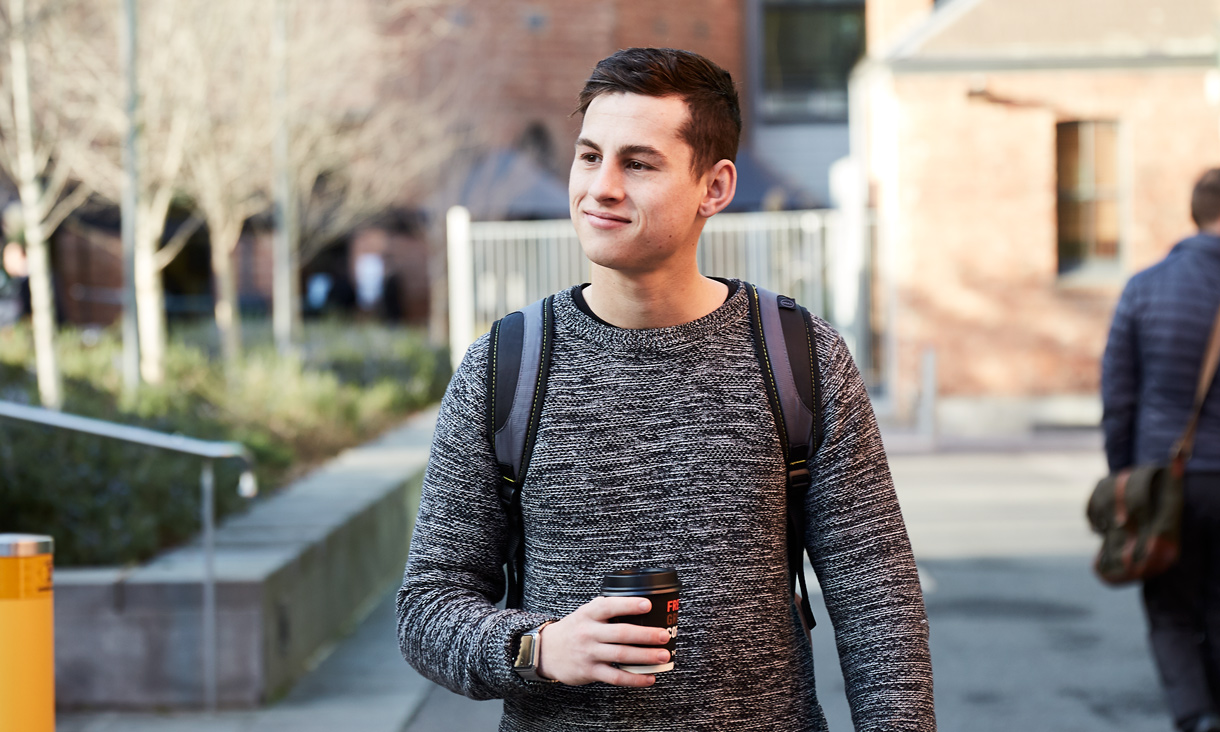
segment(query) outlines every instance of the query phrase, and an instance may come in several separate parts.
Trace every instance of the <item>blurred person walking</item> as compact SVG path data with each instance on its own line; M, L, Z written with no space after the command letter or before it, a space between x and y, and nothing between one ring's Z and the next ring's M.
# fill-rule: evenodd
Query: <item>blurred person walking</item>
M0 249L0 326L15 323L29 316L31 312L31 300L27 261L23 246L16 242L9 242Z
M1199 233L1177 243L1164 260L1131 278L1118 301L1102 365L1103 423L1106 453L1111 473L1136 465L1164 460L1190 418L1207 342L1220 304L1220 169L1211 169L1198 180L1191 197L1191 213ZM1212 384L1202 408L1193 455L1186 467L1180 559L1168 572L1144 581L1143 599L1152 650L1168 705L1178 729L1184 732L1220 732L1220 381Z

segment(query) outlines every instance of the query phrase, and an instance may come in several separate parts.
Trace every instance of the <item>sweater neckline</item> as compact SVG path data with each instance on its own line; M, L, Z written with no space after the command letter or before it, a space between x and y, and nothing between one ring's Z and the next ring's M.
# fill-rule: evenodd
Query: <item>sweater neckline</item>
M557 326L583 340L621 352L667 352L685 350L703 343L716 333L742 319L749 312L745 284L737 280L736 292L711 313L688 323L660 328L634 329L621 328L598 321L579 309L573 300L573 292L579 285L557 293L554 302L554 309Z

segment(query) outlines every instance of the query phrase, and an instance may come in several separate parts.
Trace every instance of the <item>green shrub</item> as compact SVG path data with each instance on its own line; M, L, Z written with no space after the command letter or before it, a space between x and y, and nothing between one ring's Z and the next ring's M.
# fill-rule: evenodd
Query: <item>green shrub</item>
M239 441L253 453L260 486L265 493L349 446L368 440L441 396L449 376L446 353L428 346L419 333L377 326L330 323L307 326L303 350L298 356L279 357L270 343L270 330L257 322L247 329L248 353L241 363L227 370L214 360L214 337L204 328L189 328L173 335L166 361L165 385L143 387L132 401L121 400L121 344L116 331L61 331L57 343L65 390L64 411L203 439ZM201 459L133 444L0 418L0 530L52 534L56 539L56 559L59 566L110 564L140 561L189 538L198 528ZM0 399L36 405L37 394L29 329L0 330ZM217 511L222 515L242 507L235 489L240 467L233 461L216 462Z

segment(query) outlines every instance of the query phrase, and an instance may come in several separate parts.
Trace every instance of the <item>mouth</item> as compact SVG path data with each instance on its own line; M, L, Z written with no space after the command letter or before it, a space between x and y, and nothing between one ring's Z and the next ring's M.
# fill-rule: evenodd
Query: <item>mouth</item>
M593 227L603 229L611 229L620 227L631 222L630 218L604 212L583 210L582 213Z

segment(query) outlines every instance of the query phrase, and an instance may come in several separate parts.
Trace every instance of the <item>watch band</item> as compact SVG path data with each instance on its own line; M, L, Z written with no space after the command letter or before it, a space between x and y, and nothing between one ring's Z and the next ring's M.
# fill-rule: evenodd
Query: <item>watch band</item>
M542 629L555 621L551 620L543 623L537 627L523 633L519 639L517 653L513 665L513 669L523 680L552 683L559 683L555 680L540 676L537 672L537 666L541 648L540 634Z

